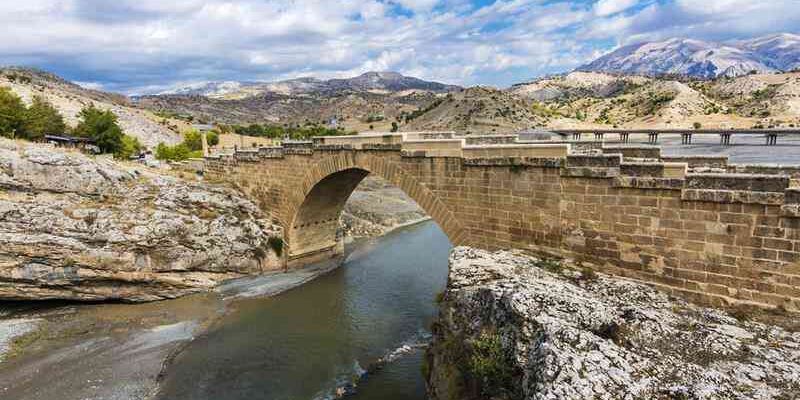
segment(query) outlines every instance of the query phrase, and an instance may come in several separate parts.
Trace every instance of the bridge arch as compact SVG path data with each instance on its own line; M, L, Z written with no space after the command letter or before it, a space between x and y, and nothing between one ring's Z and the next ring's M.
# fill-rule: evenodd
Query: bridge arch
M336 236L340 216L348 199L363 179L370 175L375 175L400 188L411 198L437 223L452 242L457 243L463 232L453 213L437 195L400 166L386 158L370 156L351 152L341 153L324 158L310 166L308 173L289 198L291 199L286 215L284 237L287 247L287 262L289 266L301 265L335 256L343 252L342 243Z

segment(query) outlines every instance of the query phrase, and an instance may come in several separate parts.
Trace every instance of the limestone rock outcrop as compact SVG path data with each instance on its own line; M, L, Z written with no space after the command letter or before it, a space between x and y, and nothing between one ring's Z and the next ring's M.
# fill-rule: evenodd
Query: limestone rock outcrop
M784 399L800 397L800 333L794 328L762 323L739 315L735 318L723 311L698 307L670 297L645 285L563 267L560 263L545 261L510 252L489 252L459 246L451 255L448 287L441 300L441 319L434 328L434 341L427 354L428 386L433 399L469 398L520 399Z
M271 237L281 237L280 228L265 219L257 207L233 190L192 182L103 158L92 158L76 152L64 152L48 146L0 140L0 299L43 299L148 301L175 297L207 289L224 280L279 268L278 246L269 246Z

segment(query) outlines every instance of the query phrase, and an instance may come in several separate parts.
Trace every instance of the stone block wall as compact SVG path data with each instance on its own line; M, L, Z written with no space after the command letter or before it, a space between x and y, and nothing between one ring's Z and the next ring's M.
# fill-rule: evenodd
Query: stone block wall
M566 157L440 157L424 151L410 152L390 147L360 150L307 148L303 154L286 148L284 154L246 153L207 160L206 176L214 180L234 182L286 228L289 253L300 258L307 249L326 249L333 245L330 232L335 231L342 194L327 195L332 201L308 199L322 179L335 179L331 187L355 187L360 176L373 172L401 188L434 218L455 245L466 245L488 249L519 249L541 255L573 258L602 271L638 280L701 303L717 305L743 303L800 310L800 190L790 187L790 177L779 175L721 174L690 174L681 176L666 172L663 162L627 165L621 154L573 155ZM306 210L308 204L316 204L315 210Z

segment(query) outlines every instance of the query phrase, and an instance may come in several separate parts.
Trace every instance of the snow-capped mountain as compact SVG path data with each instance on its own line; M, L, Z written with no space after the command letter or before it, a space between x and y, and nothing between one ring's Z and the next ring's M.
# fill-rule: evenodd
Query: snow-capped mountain
M171 89L156 93L158 95L193 95L214 96L223 95L241 90L243 86L254 85L254 83L250 83L231 81L222 81L220 82L204 82L188 84Z
M738 45L742 48L746 49L758 55L762 62L771 67L781 71L789 71L800 68L800 35L784 33L740 42Z
M791 70L800 66L800 36L792 34L780 34L750 40L722 43L680 38L669 39L664 41L640 43L622 47L577 69L581 71L606 72L645 75L677 74L705 78L724 76L732 77L745 75L751 72L766 73Z
M286 95L329 94L348 92L378 91L393 92L408 90L421 90L440 93L457 89L459 87L435 82L427 81L393 72L368 72L353 78L324 80L313 78L300 78L274 82L237 82L233 81L219 82L210 82L186 85L167 91L157 93L157 95L198 95L216 98L243 98L266 93Z

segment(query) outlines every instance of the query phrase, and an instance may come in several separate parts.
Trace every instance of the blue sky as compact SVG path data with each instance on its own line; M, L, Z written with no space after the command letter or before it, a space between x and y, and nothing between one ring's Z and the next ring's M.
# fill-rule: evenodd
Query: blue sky
M426 79L465 85L479 84L505 86L546 74L568 71L622 45L677 36L719 41L731 40L782 32L797 32L800 22L800 0L594 0L572 1L542 0L339 0L25 0L0 3L0 21L4 37L0 44L0 64L37 66L88 86L127 93L156 92L184 84L224 80L278 80L303 76L346 77L372 70L391 70Z

